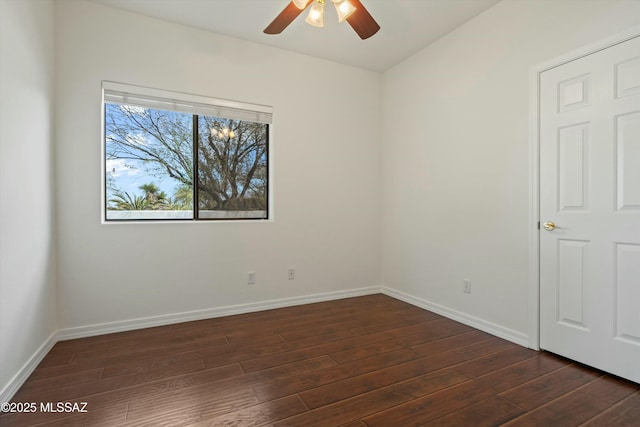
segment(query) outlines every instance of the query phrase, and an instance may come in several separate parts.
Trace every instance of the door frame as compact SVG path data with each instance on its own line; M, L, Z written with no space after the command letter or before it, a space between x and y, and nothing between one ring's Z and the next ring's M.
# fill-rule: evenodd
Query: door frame
M540 350L540 219L540 96L540 85L541 73L629 40L640 36L640 25L630 28L607 38L562 55L533 67L530 71L529 81L529 97L530 101L529 116L529 181L530 185L529 194L529 275L528 298L529 302L528 337L528 347L536 350Z

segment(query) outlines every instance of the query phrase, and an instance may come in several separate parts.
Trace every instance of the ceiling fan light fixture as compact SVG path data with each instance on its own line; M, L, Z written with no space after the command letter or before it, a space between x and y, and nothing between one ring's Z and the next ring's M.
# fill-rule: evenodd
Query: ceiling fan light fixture
M306 0L292 0L292 2L297 8L301 10L305 9L308 3L308 1Z
M290 0L285 7L263 31L266 34L272 35L281 33L285 29L311 4L309 13L305 21L312 26L320 27L324 27L324 12L326 0ZM339 22L346 21L362 40L370 38L380 30L380 26L366 9L361 0L331 0L335 7L339 18Z
M338 19L340 23L344 22L344 21L357 10L348 0L332 0L335 7L338 15Z
M317 27L324 27L324 12L325 0L315 0L314 4L313 4L305 21L310 25Z

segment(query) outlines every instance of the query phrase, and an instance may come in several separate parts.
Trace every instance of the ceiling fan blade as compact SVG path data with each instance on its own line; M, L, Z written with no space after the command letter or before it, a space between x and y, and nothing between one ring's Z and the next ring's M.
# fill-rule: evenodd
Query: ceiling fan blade
M352 5L356 8L355 12L349 16L346 20L360 37L363 40L368 38L377 33L380 28L378 24L362 4L359 0L349 0Z
M291 1L274 20L265 28L263 32L267 34L278 34L282 32L297 16L299 16L312 0L307 0L304 8L300 9Z

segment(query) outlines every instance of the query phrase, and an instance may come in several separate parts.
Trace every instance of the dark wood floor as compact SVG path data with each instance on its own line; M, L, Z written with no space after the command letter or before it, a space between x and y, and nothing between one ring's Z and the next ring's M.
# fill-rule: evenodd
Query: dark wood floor
M541 426L636 426L640 425L640 387L543 352L535 352L381 294L61 342L57 343L12 401L16 402L86 403L87 413L1 414L1 426L47 425L170 426L232 425L237 426L416 426L423 425L460 426L522 425Z

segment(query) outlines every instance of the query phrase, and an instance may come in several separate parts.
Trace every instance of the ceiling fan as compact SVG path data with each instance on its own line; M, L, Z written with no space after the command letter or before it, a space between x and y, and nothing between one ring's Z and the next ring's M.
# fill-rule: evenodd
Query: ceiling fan
M292 0L272 22L264 29L264 33L269 34L279 34L312 3L309 14L305 21L311 25L318 27L324 26L324 11L325 1L331 1L334 5L338 14L339 23L346 20L363 41L377 33L380 27L359 0Z

